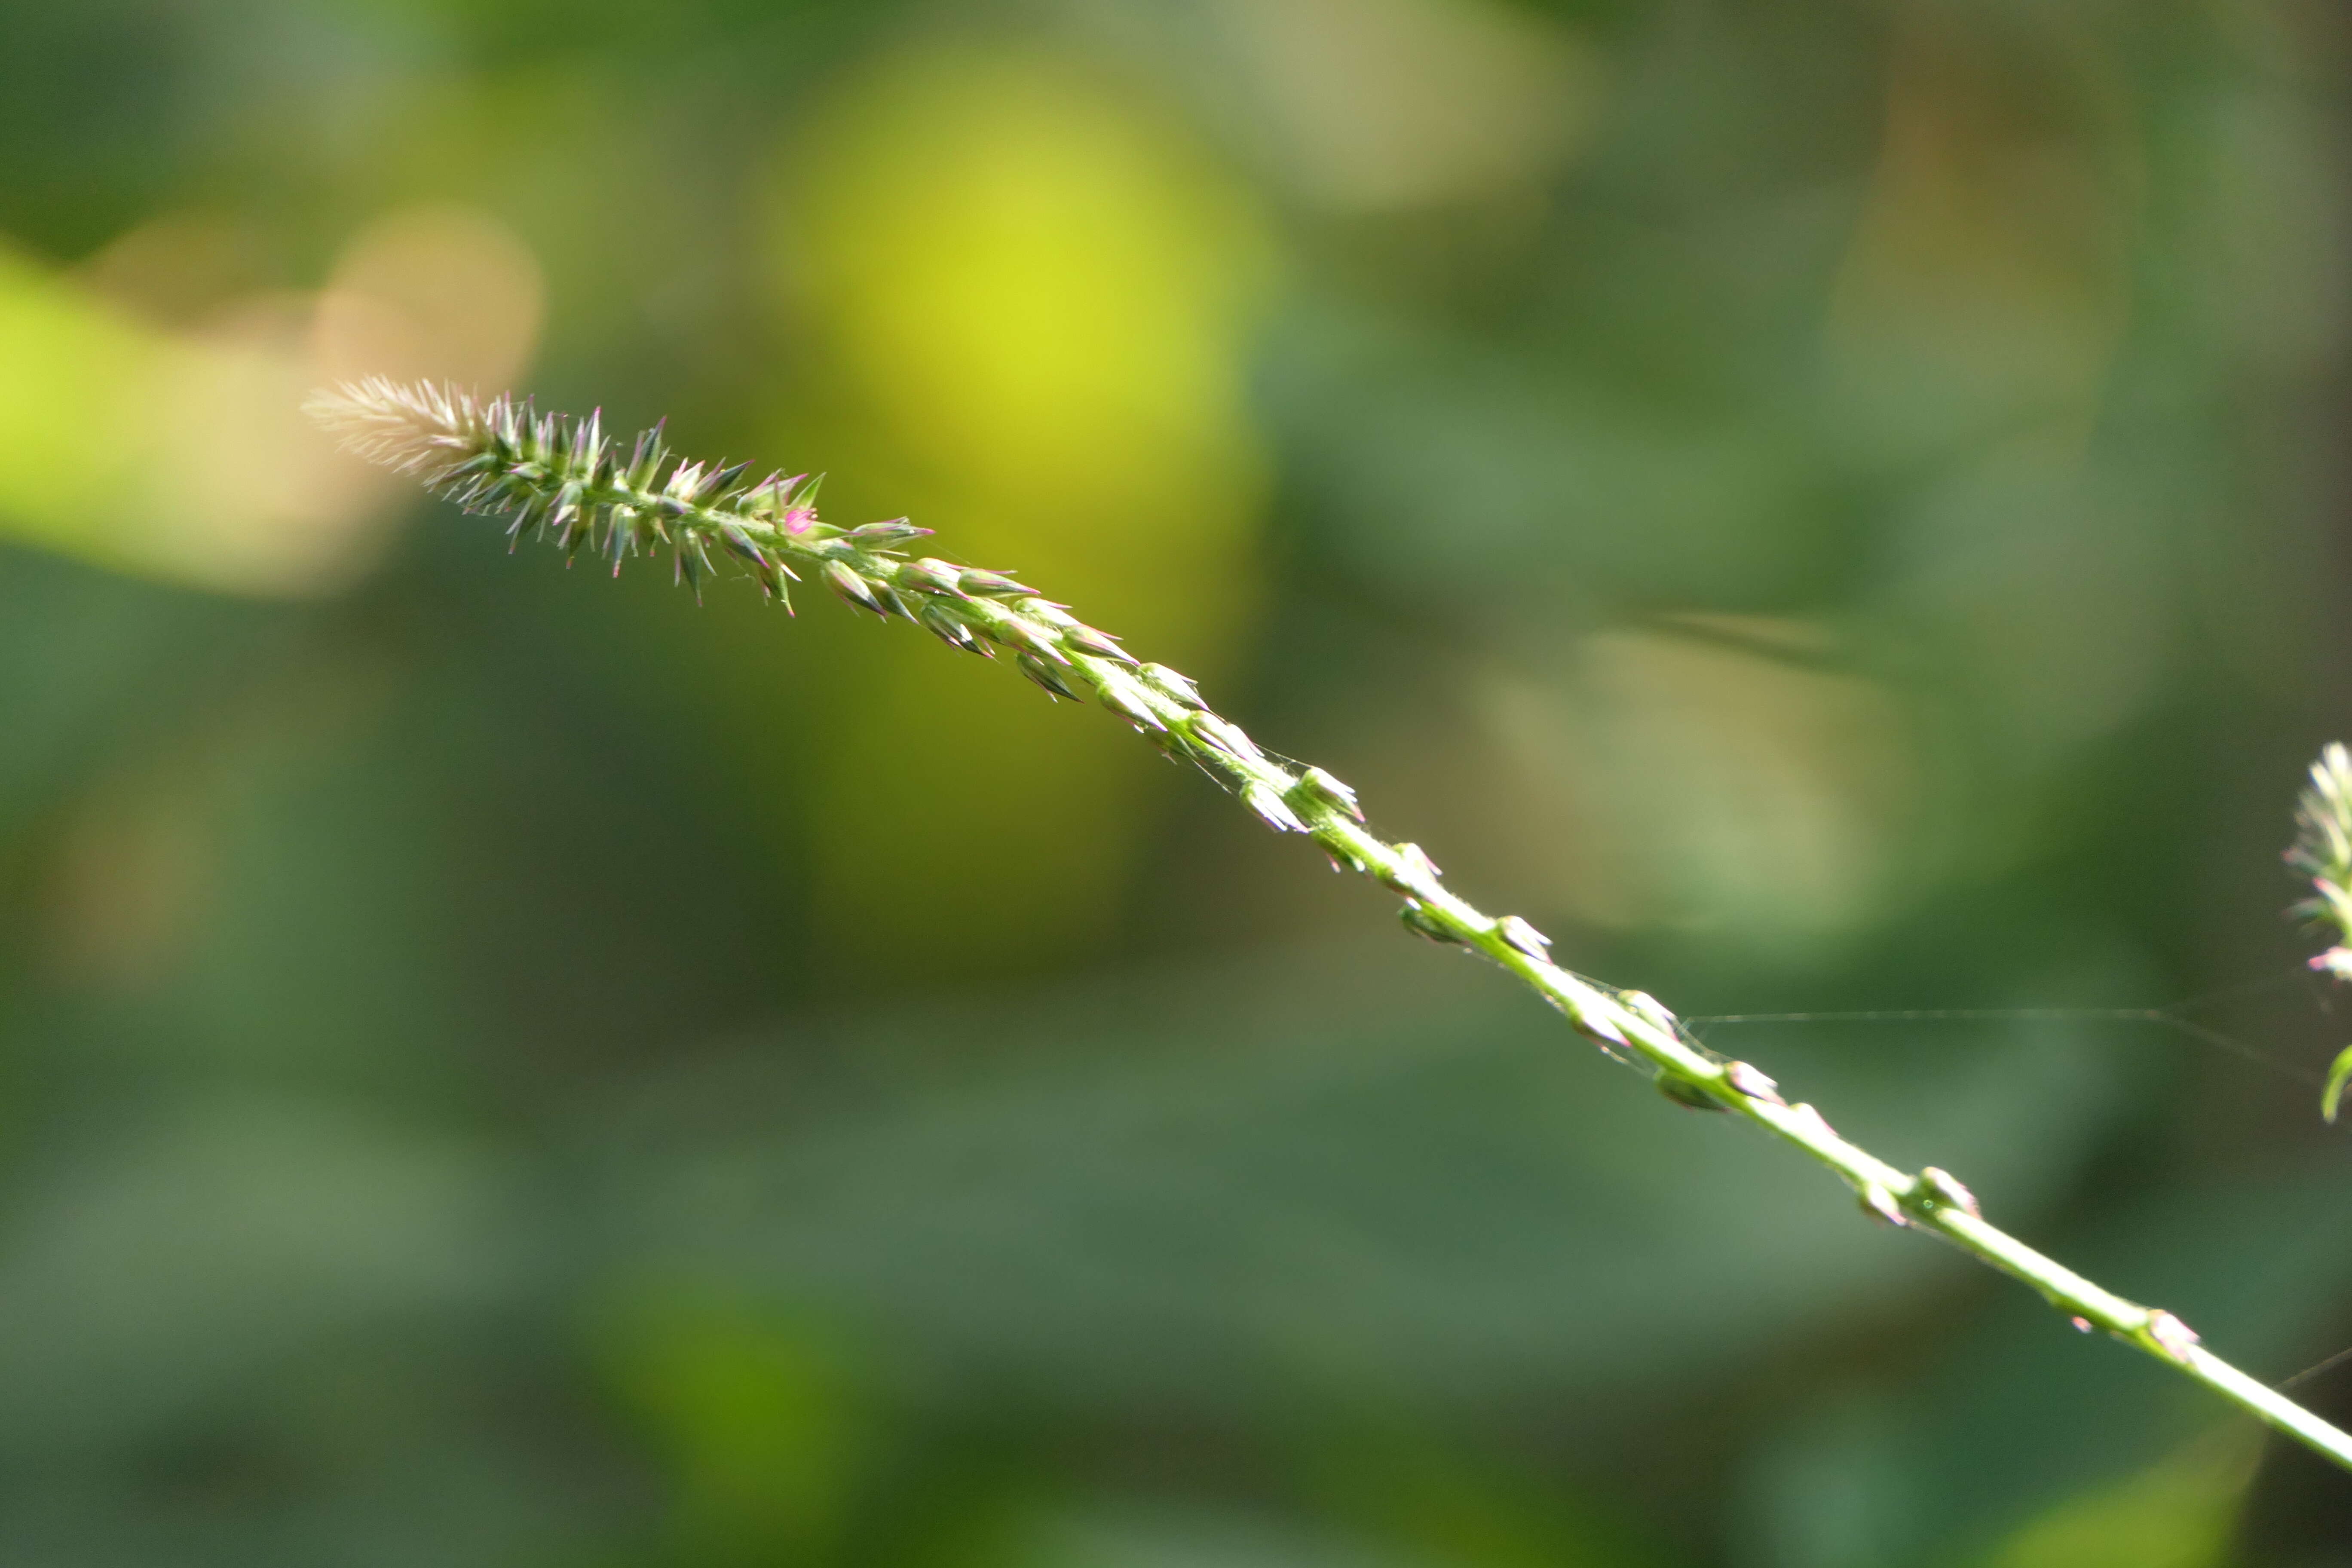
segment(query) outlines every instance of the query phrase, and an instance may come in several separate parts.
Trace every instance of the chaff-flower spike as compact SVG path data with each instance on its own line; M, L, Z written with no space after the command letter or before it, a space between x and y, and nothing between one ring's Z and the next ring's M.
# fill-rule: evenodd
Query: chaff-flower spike
M2309 879L2314 896L2294 906L2291 914L2324 926L2335 942L2330 949L2310 960L2310 966L2341 982L2352 980L2352 753L2341 742L2330 742L2309 770L2309 783L2300 798L2296 814L2297 839L2285 857L2290 867ZM2335 1122L2347 1083L2352 1083L2352 1047L2346 1047L2334 1061L2322 1090L2321 1108L2325 1121Z
M1514 973L1612 1058L1646 1068L1685 1103L1710 1103L1771 1133L1834 1172L1883 1219L1937 1236L2034 1288L2063 1316L2095 1328L2181 1373L2351 1470L2352 1436L2211 1354L2170 1314L2115 1295L1996 1227L1951 1195L1958 1184L1895 1168L1841 1136L1813 1106L1790 1102L1759 1074L1722 1061L1682 1036L1669 1015L1552 963L1542 935L1523 921L1490 916L1452 894L1425 854L1377 837L1357 821L1352 789L1260 750L1243 731L1209 710L1182 679L1095 651L1097 633L1073 638L1077 623L1008 574L900 556L878 532L856 540L816 521L814 484L791 503L709 487L717 476L693 463L670 468L656 433L639 439L627 471L606 461L593 423L584 441L572 422L530 414L505 396L484 403L444 386L402 384L378 378L314 396L309 408L359 453L416 477L436 493L479 511L527 513L557 496L549 521L567 546L578 542L572 508L609 525L616 507L647 519L670 511L673 542L697 546L715 537L746 561L814 567L847 601L887 614L906 614L951 643L1013 651L1022 672L1047 686L1092 695L1170 752L1192 758L1271 827L1308 837L1333 859L1396 890L1413 931L1479 953ZM2336 889L2352 888L2352 825L2331 837L2326 823L2352 824L2352 758L2335 750L2314 776L2326 816L2307 847ZM2352 910L2352 892L2341 902L2323 889L2328 910Z
M2341 743L2329 743L2309 769L2309 782L2299 801L2296 814L2297 839L2285 857L2291 868L2309 879L2314 896L2294 907L2293 914L2326 925L2336 944L2311 963L2340 979L2352 979L2352 753Z

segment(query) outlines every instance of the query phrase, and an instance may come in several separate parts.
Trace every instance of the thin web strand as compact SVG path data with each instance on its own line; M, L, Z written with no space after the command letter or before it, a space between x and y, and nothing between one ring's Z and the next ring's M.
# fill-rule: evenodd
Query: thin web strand
M1681 1021L1696 1032L1704 1026L1796 1023L2067 1021L2149 1024L2169 1029L2292 1080L2315 1088L2322 1081L2316 1073L2275 1057L2238 1037L2184 1016L2188 1010L2231 997L2305 981L2308 973L2300 967L2293 971L2204 993L2158 1007L2068 1007L1885 1009L1689 1016Z
M2277 1391L2284 1393L2352 1359L2352 1347L2347 1347L2273 1385Z

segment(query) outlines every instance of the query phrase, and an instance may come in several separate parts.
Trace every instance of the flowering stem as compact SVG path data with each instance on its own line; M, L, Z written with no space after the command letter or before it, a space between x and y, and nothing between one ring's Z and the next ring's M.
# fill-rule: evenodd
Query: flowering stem
M1807 1153L1843 1179L1875 1219L1937 1237L2033 1288L2084 1332L2095 1328L2182 1372L2253 1415L2352 1470L2352 1437L2207 1352L2178 1317L2116 1296L1988 1223L1966 1186L1938 1169L1905 1173L1841 1137L1812 1105L1789 1102L1760 1070L1705 1050L1652 998L1593 983L1549 962L1549 940L1518 916L1491 917L1447 890L1433 862L1413 844L1390 844L1367 830L1353 791L1320 769L1276 761L1206 705L1185 677L1131 657L1113 639L1006 574L905 554L898 547L929 532L898 521L844 530L821 522L799 479L740 483L742 471L671 462L656 431L640 437L625 462L601 431L601 419L541 415L503 396L485 404L445 387L402 385L377 379L314 395L309 409L362 455L414 475L433 491L474 511L511 516L510 536L549 535L573 555L591 549L617 573L628 556L667 550L679 579L693 584L730 557L788 606L788 582L817 577L852 606L915 621L952 647L992 658L1001 651L1052 696L1091 696L1169 754L1197 764L1271 827L1309 837L1338 864L1376 879L1401 898L1402 922L1421 937L1476 951L1519 977L1612 1058L1649 1072L1665 1095L1686 1106L1739 1115Z

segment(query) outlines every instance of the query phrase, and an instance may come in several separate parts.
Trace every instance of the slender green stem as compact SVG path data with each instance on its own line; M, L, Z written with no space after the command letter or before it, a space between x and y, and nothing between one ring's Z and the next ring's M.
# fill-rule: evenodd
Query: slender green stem
M821 522L798 479L739 484L740 472L669 462L656 435L642 437L625 463L602 435L600 421L541 416L501 397L483 405L450 390L376 381L318 396L310 406L358 452L404 470L470 510L512 515L512 535L549 534L572 553L591 547L617 572L628 556L667 548L682 580L698 582L717 550L740 562L771 595L789 603L786 583L813 574L852 605L912 620L957 647L992 658L1007 651L1023 672L1055 696L1091 695L1168 753L1195 763L1274 829L1308 836L1338 864L1374 879L1400 897L1404 924L1428 940L1469 947L1517 975L1612 1058L1650 1071L1661 1090L1685 1105L1738 1114L1802 1151L1843 1178L1875 1219L1937 1237L2031 1286L2084 1331L2099 1329L2192 1377L2263 1421L2352 1470L2352 1437L2209 1353L2177 1317L2112 1294L1985 1221L1966 1186L1936 1167L1906 1173L1843 1138L1812 1105L1787 1102L1772 1080L1748 1063L1720 1059L1688 1037L1669 1011L1643 994L1599 985L1549 962L1549 942L1521 918L1489 916L1446 889L1435 865L1413 844L1391 844L1368 832L1352 790L1320 769L1276 761L1203 702L1185 677L1130 657L1112 639L1003 574L905 555L895 547L929 532L899 521L841 530Z

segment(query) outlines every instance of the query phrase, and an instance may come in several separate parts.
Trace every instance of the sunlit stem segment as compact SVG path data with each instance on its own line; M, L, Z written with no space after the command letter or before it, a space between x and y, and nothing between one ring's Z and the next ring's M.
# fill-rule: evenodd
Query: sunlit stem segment
M2104 1331L2200 1382L2265 1423L2352 1470L2352 1436L2207 1351L2179 1318L2110 1292L1985 1220L1965 1186L1938 1169L1906 1173L1843 1138L1814 1106L1784 1101L1772 1081L1746 1063L1717 1060L1682 1036L1670 1014L1647 997L1596 985L1539 957L1540 938L1517 940L1526 922L1490 917L1438 886L1427 859L1411 846L1387 845L1348 819L1310 808L1301 814L1304 829L1327 849L1405 896L1409 924L1479 952L1518 976L1612 1058L1654 1068L1661 1089L1683 1103L1706 1103L1745 1117L1831 1168L1854 1190L1864 1209L1881 1221L1934 1235L2029 1285L2082 1328ZM1249 769L1252 780L1281 792L1283 769Z
M1353 790L1322 770L1276 760L1204 703L1190 679L1134 657L1010 575L930 558L908 560L895 547L929 532L898 521L844 530L822 522L798 479L740 483L740 471L672 461L656 436L642 437L624 460L597 421L540 414L502 397L483 404L450 389L376 381L318 395L310 407L356 451L404 471L469 510L512 516L514 535L550 535L573 554L588 549L617 571L628 556L667 549L681 578L696 582L717 563L733 560L781 600L788 579L818 578L848 605L922 625L950 646L993 658L1001 652L1051 695L1093 697L1168 754L1197 764L1272 828L1309 837L1337 863L1377 880L1402 899L1403 921L1415 934L1476 951L1517 976L1613 1059L1650 1071L1661 1090L1682 1104L1740 1115L1837 1173L1878 1221L1937 1237L2031 1286L2083 1330L2102 1330L2207 1386L2255 1416L2352 1470L2352 1437L2208 1352L2179 1318L2112 1294L1985 1221L1965 1185L1935 1167L1906 1173L1841 1137L1812 1105L1787 1102L1772 1080L1748 1063L1720 1059L1685 1037L1670 1012L1643 994L1598 985L1550 963L1548 940L1518 916L1491 917L1447 890L1434 864L1414 845L1387 843L1366 829Z

